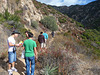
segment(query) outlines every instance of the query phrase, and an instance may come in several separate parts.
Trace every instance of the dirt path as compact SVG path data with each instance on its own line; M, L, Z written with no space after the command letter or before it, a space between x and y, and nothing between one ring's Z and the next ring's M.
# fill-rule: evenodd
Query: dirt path
M17 59L16 67L18 71L19 72L13 72L13 75L25 75L24 70L25 72L25 60L20 58Z

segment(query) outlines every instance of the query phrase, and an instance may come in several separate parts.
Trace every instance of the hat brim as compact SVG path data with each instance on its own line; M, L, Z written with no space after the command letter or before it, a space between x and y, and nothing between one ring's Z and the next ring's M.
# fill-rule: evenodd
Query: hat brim
M16 33L14 34L21 34L18 32Z
M11 33L14 34L21 34L18 32L13 32L15 33Z

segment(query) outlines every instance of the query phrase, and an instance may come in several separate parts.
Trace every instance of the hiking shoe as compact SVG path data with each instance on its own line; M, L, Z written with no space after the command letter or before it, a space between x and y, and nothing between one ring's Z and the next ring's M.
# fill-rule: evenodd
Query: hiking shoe
M26 74L26 71L23 72ZM30 72L31 74L31 71Z
M26 71L23 72L26 73Z
M8 70L8 75L13 75L12 70Z
M17 69L16 68L12 68L12 72L13 71L17 72Z

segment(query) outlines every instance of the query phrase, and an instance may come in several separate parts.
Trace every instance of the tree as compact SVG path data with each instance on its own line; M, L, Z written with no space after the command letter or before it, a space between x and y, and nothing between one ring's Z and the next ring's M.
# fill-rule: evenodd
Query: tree
M46 16L48 17L43 17L45 18L41 20L41 23L47 28L53 31L56 31L58 28L56 21L56 19L52 16Z

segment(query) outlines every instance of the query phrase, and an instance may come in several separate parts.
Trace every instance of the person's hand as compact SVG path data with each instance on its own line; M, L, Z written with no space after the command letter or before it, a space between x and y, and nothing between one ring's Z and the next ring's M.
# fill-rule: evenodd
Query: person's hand
M16 48L17 47L21 46L19 44L15 44Z
M38 58L38 56L35 56L36 61Z

